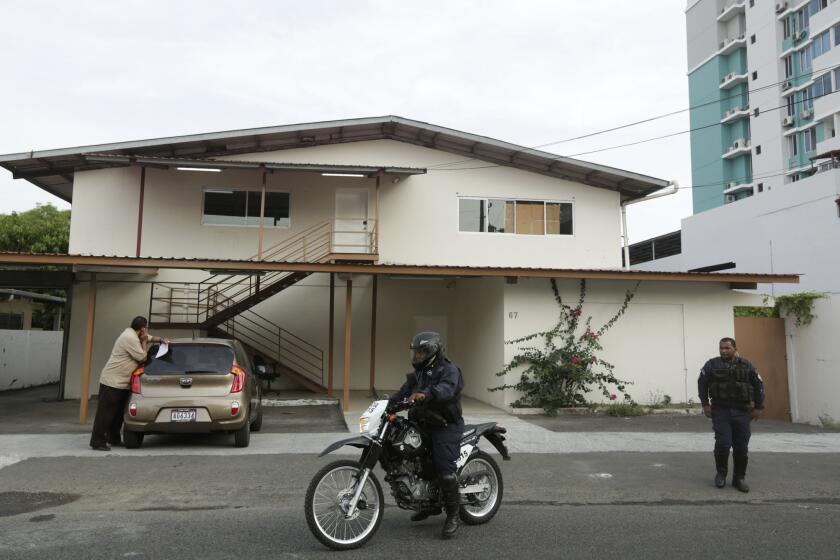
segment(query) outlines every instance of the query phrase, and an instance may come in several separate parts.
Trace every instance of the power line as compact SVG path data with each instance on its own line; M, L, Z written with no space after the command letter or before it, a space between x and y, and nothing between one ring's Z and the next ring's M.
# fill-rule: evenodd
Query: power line
M755 93L795 80L803 75L789 77L783 80L740 93L677 110L640 120L578 136L542 144L529 147L529 149L536 149L591 137L644 124L696 109L720 103L731 99L740 98L751 93ZM662 139L692 131L722 124L723 123L715 123L703 127L699 127L686 131L612 147L569 155L558 155L555 159L565 157L572 157L630 146L658 139ZM431 165L426 168L436 168L464 163L478 159L476 157ZM824 68L811 70L811 75L829 71L840 68L840 63ZM478 169L491 166L482 166L473 168L461 168L464 169Z
M637 145L678 136L685 134L718 126L721 126L727 123L718 122L710 124L696 127L685 130L618 145L611 146L583 152L550 158L554 160L562 158L570 158ZM502 164L490 164L482 166L443 169L431 169L434 171L453 171L470 170L494 167L498 167ZM787 104L763 110L758 114L777 110L787 108ZM840 92L840 88L813 98L811 99L816 99ZM804 100L796 103L797 104L804 103Z

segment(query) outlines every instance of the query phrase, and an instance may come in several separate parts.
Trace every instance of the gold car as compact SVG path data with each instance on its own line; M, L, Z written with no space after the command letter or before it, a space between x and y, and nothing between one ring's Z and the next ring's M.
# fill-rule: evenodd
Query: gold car
M261 388L250 360L239 342L225 338L173 339L165 355L154 357L157 348L150 349L150 357L145 364L135 370L131 379L131 395L124 414L123 438L126 448L139 448L146 433L199 433L222 432L234 433L235 447L248 447L251 431L259 431L262 423Z

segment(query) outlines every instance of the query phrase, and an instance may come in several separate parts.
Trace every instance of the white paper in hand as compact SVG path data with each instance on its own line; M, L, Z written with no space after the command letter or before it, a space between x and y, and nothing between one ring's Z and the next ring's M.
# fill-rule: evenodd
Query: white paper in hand
M159 358L164 355L168 352L168 344L164 343L161 343L158 348L157 355L156 353L155 358Z

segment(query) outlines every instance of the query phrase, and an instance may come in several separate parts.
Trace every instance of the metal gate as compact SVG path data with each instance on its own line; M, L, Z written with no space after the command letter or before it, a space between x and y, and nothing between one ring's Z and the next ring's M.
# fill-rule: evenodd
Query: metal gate
M784 323L784 319L756 317L735 317L735 337L737 342L739 355L753 363L764 381L766 394L764 418L787 421L791 421Z

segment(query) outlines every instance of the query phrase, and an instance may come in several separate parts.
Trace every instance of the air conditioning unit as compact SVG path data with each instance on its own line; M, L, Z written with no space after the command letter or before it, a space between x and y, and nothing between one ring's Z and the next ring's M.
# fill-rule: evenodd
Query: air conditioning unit
M787 2L779 2L775 4L775 12L778 14L782 12L787 9Z
M793 87L793 86L792 82L788 81L782 85L782 90L784 91L789 89Z
M804 32L802 31L797 31L793 33L793 40L796 41L797 41L804 37Z
M793 116L786 116L783 118L782 125L785 127L791 126L794 124L794 120Z
M727 41L726 40L719 42L719 50L720 50L724 49L727 43Z
M805 109L800 112L800 118L802 119L806 119L811 118L813 114L812 111Z
M733 79L735 77L735 73L734 72L730 72L730 73L726 75L725 80L726 81Z
M737 188L737 182L733 181L727 183L727 190L732 189L734 189L736 186Z
M733 149L737 150L746 148L748 145L748 141L742 138L743 139L737 139L733 144Z
M731 194L726 194L725 197L725 203L731 203L735 201L736 199L735 195Z

